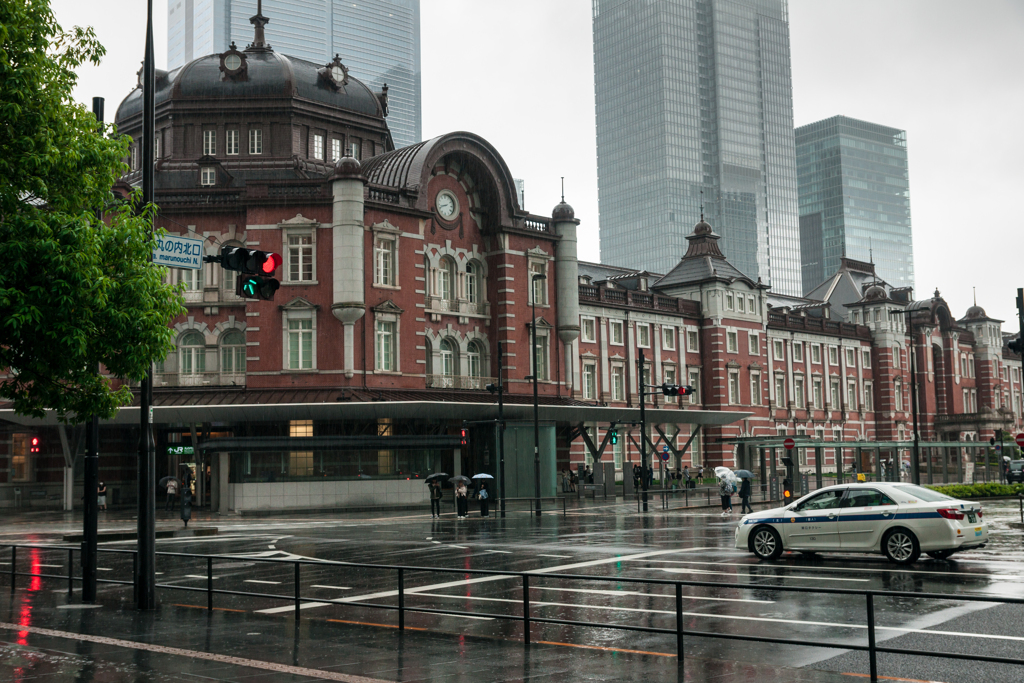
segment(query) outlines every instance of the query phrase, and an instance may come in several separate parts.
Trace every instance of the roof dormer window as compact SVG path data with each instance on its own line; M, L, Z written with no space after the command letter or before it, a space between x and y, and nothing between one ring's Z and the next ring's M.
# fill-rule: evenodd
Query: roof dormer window
M242 52L238 51L233 41L229 50L220 55L220 64L219 68L222 74L222 80L247 80L247 64L246 55Z
M203 186L214 186L216 183L216 170L212 167L202 167L201 170L200 184Z

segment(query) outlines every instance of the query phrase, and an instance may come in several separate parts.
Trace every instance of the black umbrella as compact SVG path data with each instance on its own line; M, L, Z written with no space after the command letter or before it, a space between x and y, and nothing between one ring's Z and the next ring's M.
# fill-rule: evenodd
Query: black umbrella
M751 479L754 478L754 474L748 470L743 469L733 472L739 478L747 478Z
M451 483L463 482L468 485L472 482L468 477L461 475L450 478L449 481Z
M166 488L169 482L169 481L173 480L180 485L181 481L177 478L172 476L167 476L158 481L158 485L163 488Z
M447 473L440 472L442 473L435 473L430 475L425 478L425 482L429 484L433 481L438 480L449 477Z

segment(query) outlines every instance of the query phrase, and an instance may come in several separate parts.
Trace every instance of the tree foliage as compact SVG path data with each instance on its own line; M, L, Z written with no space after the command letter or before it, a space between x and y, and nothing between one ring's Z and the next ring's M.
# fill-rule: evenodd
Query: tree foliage
M42 417L45 410L54 410L61 420L78 421L93 413L109 419L133 398L126 384L110 379L138 380L172 348L171 319L185 312L175 288L163 282L163 268L150 263L155 238L151 231L153 206L140 210L140 194L123 201L112 193L113 184L125 173L129 139L115 136L111 126L101 131L93 114L72 100L76 68L87 62L98 63L104 52L91 29L74 28L66 33L56 22L47 0L3 0L0 4L0 398L10 401L18 413Z

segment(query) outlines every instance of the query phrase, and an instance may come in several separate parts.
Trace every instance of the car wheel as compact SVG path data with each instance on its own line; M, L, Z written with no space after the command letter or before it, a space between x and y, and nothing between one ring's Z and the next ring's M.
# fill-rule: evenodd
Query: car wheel
M940 560L944 560L950 557L956 551L951 549L946 550L932 551L926 553L932 558Z
M781 554L783 550L781 538L778 533L772 528L767 526L763 526L755 529L752 537L751 546L754 553L759 559L773 560L778 558Z
M883 552L890 561L899 564L911 564L917 561L920 555L920 547L915 535L906 529L895 529L888 533L883 540L882 545Z

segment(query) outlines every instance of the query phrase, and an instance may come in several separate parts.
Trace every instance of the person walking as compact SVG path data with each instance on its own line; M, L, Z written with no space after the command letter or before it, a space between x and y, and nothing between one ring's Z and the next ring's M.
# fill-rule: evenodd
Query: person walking
M166 491L165 511L169 511L173 510L175 497L178 491L179 482L174 478L168 480Z
M97 490L97 499L98 509L103 511L107 511L106 496L107 490L104 482L100 481Z
M464 481L459 481L455 490L455 495L458 519L464 519L468 513L468 491Z
M486 482L481 482L480 488L478 496L480 503L480 511L481 517L489 517L489 494Z
M570 492L577 493L577 489L578 475L574 471L570 469L569 472L569 480Z
M754 511L750 505L751 489L752 491L751 483L749 478L743 478L740 488L739 493L741 500L741 514L753 513Z
M731 496L734 488L732 484L724 478L719 478L719 488L721 500L722 511L721 516L724 516L733 512L731 504Z
M432 518L440 518L441 514L441 501L443 496L443 492L439 481L435 480L431 482L430 489L430 495Z
M642 471L640 464L633 464L633 479L634 489L638 491L641 487L641 483Z
M687 464L683 469L682 475L683 479L683 486L688 489L692 488L691 483L691 475Z

